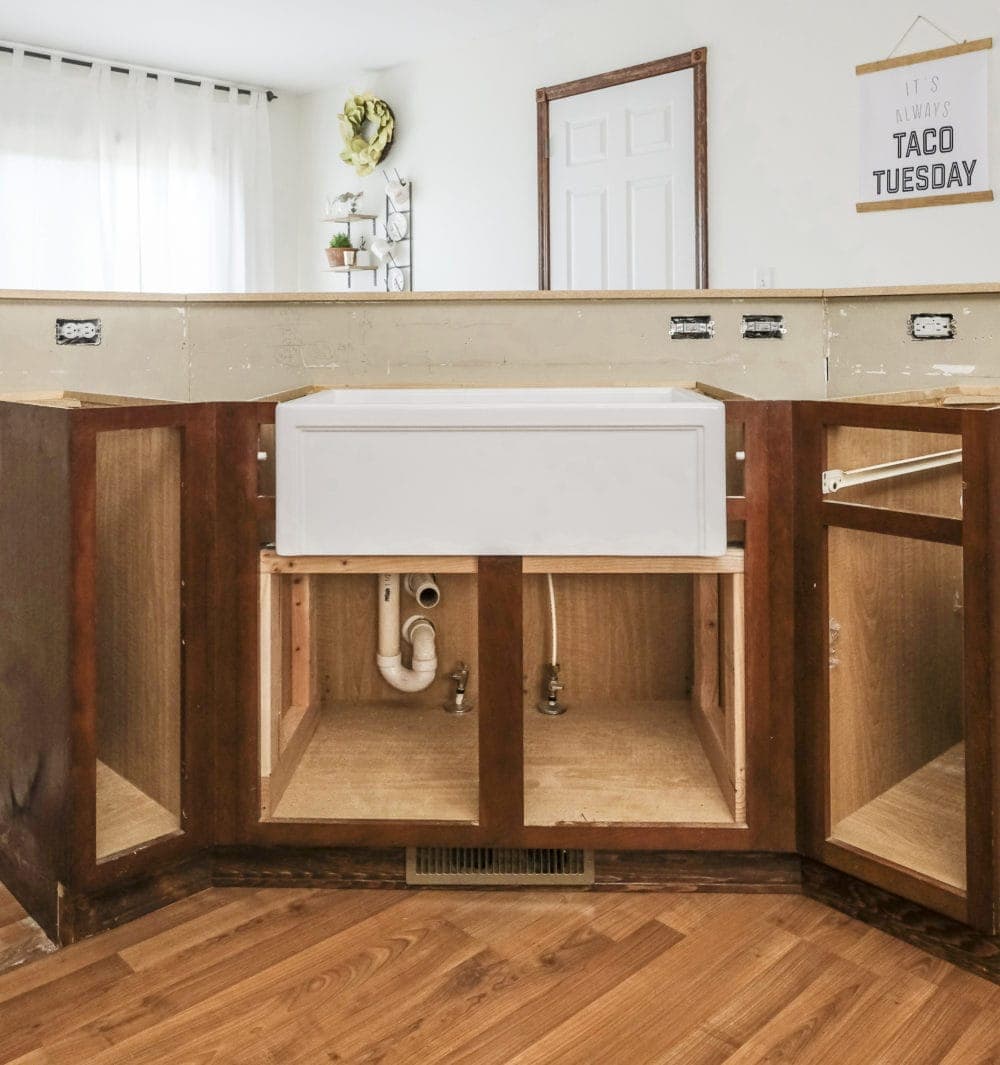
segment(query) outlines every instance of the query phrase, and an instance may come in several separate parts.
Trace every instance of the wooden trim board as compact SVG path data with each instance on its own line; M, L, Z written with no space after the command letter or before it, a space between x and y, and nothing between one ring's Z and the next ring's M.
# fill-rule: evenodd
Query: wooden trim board
M551 281L549 141L550 137L549 106L551 101L679 71L691 68L693 74L695 241L695 270L697 290L706 290L709 284L708 249L708 162L707 139L707 48L701 47L685 53L537 89L536 94L536 115L539 290L550 290Z
M992 37L957 43L953 45L885 59L856 66L856 75L862 75L932 61L977 51L991 49L993 45Z
M633 574L649 573L672 574L743 573L746 555L743 548L731 547L721 556L528 556L523 558L522 572L526 574L562 573L597 574Z
M272 549L265 549L260 552L260 572L271 574L353 574L406 573L420 572L469 574L478 572L478 559L473 556L281 556Z
M990 202L994 201L994 194L992 190L936 195L907 197L893 200L856 202L856 212L862 213L954 205Z

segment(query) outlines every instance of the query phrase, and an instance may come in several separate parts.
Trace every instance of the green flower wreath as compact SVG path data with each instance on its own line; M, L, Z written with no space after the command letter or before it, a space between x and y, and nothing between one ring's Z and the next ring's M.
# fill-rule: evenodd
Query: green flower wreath
M345 102L343 113L338 115L341 132L345 147L339 156L343 161L353 166L359 176L366 176L373 172L389 149L394 135L394 116L388 104L369 93L352 96ZM378 128L370 141L360 134L366 122L374 122Z

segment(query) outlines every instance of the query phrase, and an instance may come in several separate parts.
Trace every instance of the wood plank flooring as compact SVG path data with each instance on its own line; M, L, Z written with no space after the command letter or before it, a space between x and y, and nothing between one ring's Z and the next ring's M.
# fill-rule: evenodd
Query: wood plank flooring
M1000 988L801 896L641 893L215 889L0 975L0 1062L24 1065L154 1065L368 1063L498 1065L644 1065L741 1065L766 1061L847 1065L979 1065L1000 1061ZM0 914L15 916L9 897L0 894Z

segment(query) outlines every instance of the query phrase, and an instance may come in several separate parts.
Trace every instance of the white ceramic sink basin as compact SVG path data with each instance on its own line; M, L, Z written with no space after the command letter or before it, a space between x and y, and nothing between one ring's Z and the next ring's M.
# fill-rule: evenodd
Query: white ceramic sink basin
M726 550L724 404L689 390L676 388L529 388L525 389L349 389L325 391L277 405L276 418L277 486L277 550L279 554L384 555L451 554L573 555L720 555Z

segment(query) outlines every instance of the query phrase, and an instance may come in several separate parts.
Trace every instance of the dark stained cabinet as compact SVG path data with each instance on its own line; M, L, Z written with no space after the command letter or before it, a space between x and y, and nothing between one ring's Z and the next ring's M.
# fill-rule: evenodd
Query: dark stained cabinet
M1000 411L959 408L929 394L906 403L727 401L729 553L721 559L281 558L274 553L274 401L176 405L69 395L0 405L0 877L54 938L66 943L211 883L401 883L403 847L584 848L609 868L604 883L788 890L797 887L800 859L985 932L995 931L997 899L997 699L993 676L1000 651L1000 473ZM378 573L436 572L440 585L440 677L418 701L382 690L374 668ZM569 665L569 716L545 719L535 711L546 675L547 573L554 573L561 609L560 645ZM451 718L443 710L457 666L468 666L473 714Z
M995 931L998 890L995 837L998 800L996 768L998 575L1000 412L951 406L963 397L919 395L899 403L797 403L796 440L799 479L797 644L801 851L813 859L988 933Z
M213 590L214 412L208 405L170 405L64 395L29 403L0 403L0 545L6 576L0 586L0 836L0 866L5 880L52 937L65 943L115 918L112 912L96 914L94 901L123 884L164 872L211 842L210 788L212 709L210 598Z

